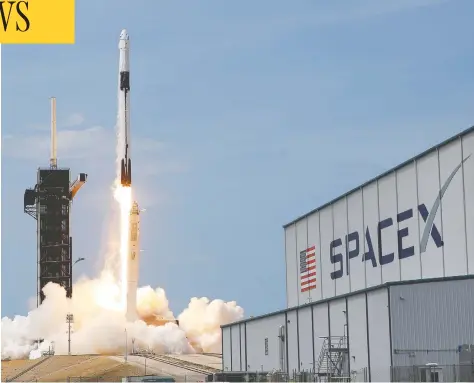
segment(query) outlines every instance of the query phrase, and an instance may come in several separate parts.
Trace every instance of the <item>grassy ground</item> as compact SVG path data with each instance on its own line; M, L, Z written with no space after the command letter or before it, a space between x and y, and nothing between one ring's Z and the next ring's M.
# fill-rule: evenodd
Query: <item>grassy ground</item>
M17 379L21 381L55 382L74 381L96 381L120 382L122 377L126 376L141 375L145 374L143 368L138 367L116 361L111 359L106 356L83 356L55 356L48 359L31 370L22 375ZM35 364L38 360L14 360L10 361L2 361L2 381L14 376Z

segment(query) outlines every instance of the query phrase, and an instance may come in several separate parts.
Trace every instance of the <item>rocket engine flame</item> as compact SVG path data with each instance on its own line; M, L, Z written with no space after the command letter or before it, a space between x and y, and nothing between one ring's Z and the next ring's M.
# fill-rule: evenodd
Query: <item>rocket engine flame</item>
M127 265L127 259L129 251L130 222L129 219L130 212L132 205L132 191L131 187L123 186L118 181L114 194L114 199L119 203L120 217L120 225L119 227L120 243L119 251L120 263L121 299L120 306L122 310L126 310L127 296L127 278L128 274Z

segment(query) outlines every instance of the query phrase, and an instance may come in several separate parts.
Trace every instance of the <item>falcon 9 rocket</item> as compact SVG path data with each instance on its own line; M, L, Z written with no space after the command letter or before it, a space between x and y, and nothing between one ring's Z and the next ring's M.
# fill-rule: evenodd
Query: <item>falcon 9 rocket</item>
M120 34L119 43L119 68L118 91L118 125L121 151L119 155L120 161L120 181L122 187L131 187L131 146L130 123L130 83L129 46L130 40L126 29L123 29ZM137 202L133 202L130 212L129 217L124 216L123 219L129 219L128 230L128 243L126 251L126 261L124 273L124 289L126 289L126 315L127 321L132 322L137 319L137 293L139 270L139 216L140 212Z
M130 40L126 29L121 31L119 42L119 50L120 54L119 59L119 78L118 91L119 113L119 117L118 119L120 134L123 134L124 139L123 144L123 151L121 157L121 186L131 186L131 153L130 120L130 74L129 51L129 46Z

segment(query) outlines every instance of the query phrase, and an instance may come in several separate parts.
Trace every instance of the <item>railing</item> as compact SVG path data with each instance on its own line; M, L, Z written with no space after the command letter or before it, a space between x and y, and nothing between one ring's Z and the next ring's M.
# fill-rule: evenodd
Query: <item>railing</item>
M182 360L165 355L145 354L136 354L134 355L144 356L150 359L154 360L187 370L199 374L208 375L216 372L220 372L220 370L212 367L183 360Z
M347 336L332 336L330 337L322 337L324 340L318 360L317 365L318 376L335 377L342 377L343 373L343 358L345 354L347 354Z
M399 366L391 367L391 382L425 382L429 381L434 382L474 382L474 364L465 364L463 365L425 365Z
M339 341L337 345L337 351L338 355L337 360L334 364L334 366L338 372L338 376L342 376L343 372L343 366L342 364L344 355L348 355L348 351L347 338L346 336L341 336L343 337L339 337ZM330 348L330 355L332 355L331 350Z
M318 372L319 372L323 363L323 360L326 356L326 351L328 347L329 339L329 337L324 337L323 345L322 345L320 353L318 359L316 366L317 364Z

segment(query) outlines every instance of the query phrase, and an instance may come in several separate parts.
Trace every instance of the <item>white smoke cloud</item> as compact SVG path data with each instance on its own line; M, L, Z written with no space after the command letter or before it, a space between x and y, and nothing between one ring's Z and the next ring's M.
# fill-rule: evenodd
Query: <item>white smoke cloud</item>
M198 347L203 352L221 352L221 331L220 326L243 318L243 309L237 305L235 301L227 302L218 299L211 301L207 298L192 298L188 306L178 317L180 327L184 330L189 340Z
M75 284L72 299L66 298L65 290L58 285L50 283L43 290L46 297L42 305L29 312L28 316L17 316L12 319L4 317L1 322L1 349L2 359L7 358L15 359L28 357L35 358L40 356L41 352L53 347L56 354L63 355L68 353L68 326L66 322L66 315L71 312L74 316L71 338L71 351L75 354L104 353L120 353L124 350L126 337L130 352L133 338L135 347L150 349L157 353L168 353L221 352L221 325L243 318L243 309L234 302L225 302L221 300L210 301L206 298L192 298L188 307L178 316L179 326L172 321L160 326L147 325L142 319L128 324L125 319L125 313L119 309L120 289L110 273L104 272L96 279L83 279ZM165 292L161 287L154 290L149 286L139 288L137 295L137 309L140 318L155 316L170 320L175 319L169 308ZM33 342L39 339L44 339L39 348Z
M154 290L149 286L140 288L137 292L137 310L139 317L144 318L154 315L158 315L165 319L172 320L174 319L173 313L169 310L168 305L168 301L165 292L162 288L158 288Z

